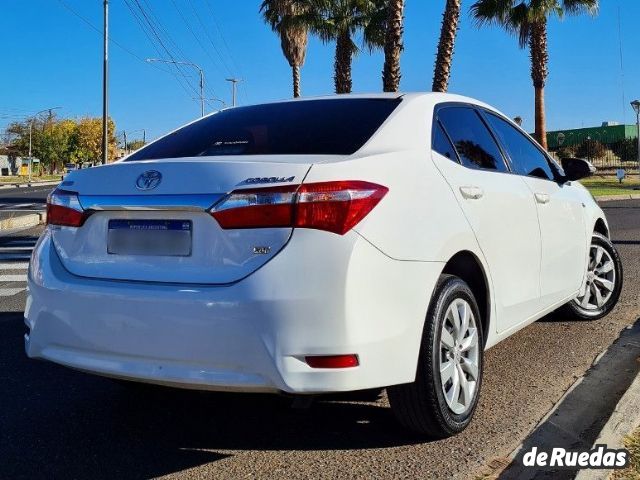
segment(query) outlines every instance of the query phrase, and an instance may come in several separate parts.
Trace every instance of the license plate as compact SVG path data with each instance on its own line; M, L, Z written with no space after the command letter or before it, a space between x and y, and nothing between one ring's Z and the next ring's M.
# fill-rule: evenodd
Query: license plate
M190 256L192 248L192 222L185 220L137 220L116 219L108 221L108 233L107 250L109 254L132 255L170 256Z

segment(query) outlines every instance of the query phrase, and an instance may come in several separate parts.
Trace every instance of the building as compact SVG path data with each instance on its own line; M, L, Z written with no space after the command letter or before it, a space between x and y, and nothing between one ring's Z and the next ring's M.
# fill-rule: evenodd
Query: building
M637 125L620 125L613 122L603 122L602 126L574 129L560 130L547 132L547 141L549 150L554 151L562 148L578 146L588 140L592 140L597 141L605 146L609 146L625 139L637 139Z

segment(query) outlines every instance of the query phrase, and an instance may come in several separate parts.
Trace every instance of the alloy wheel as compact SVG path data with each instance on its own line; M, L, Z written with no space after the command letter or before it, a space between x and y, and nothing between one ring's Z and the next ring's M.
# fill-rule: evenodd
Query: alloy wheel
M579 306L587 310L597 310L603 308L605 304L609 301L614 291L616 283L616 274L614 261L609 253L606 249L599 245L592 245L590 251L586 280L585 290L583 295L576 298L575 301Z
M475 317L469 303L463 299L457 297L449 306L444 317L440 337L439 360L439 367L442 390L444 397L449 408L455 414L464 414L474 403L474 398L476 394L479 375L479 336Z

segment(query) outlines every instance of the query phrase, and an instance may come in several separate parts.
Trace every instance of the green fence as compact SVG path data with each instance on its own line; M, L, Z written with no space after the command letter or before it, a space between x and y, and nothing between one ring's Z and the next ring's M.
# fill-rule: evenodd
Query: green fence
M638 167L638 156L637 127L633 125L614 125L608 126L547 132L548 149L558 158L573 156L589 159L600 171L610 171L620 168L635 171Z

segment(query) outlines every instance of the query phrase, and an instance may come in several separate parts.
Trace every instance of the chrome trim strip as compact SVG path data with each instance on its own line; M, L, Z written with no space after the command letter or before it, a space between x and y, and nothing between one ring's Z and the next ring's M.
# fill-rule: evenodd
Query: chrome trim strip
M209 209L222 198L226 194L189 194L185 195L79 195L78 199L81 205L84 210L93 210L102 211L106 210L133 211L154 211L161 210L184 211L205 211Z

